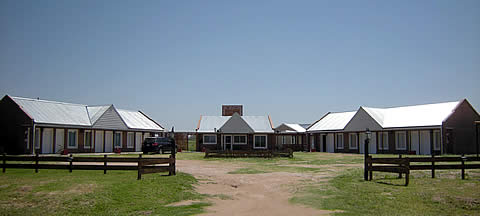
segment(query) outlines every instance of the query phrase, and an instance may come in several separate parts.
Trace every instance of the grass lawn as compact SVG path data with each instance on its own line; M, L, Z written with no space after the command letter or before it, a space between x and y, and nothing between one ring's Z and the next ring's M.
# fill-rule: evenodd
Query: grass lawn
M202 208L210 204L200 201L205 197L193 191L193 186L196 182L195 178L187 174L179 173L175 176L161 176L165 174L152 174L144 175L142 180L136 180L137 171L110 171L105 175L100 171L74 171L70 173L65 170L40 170L38 174L29 169L7 169L7 173L0 175L0 215L144 215L191 215L202 212ZM199 200L199 202L190 205L180 206L167 206L183 200Z

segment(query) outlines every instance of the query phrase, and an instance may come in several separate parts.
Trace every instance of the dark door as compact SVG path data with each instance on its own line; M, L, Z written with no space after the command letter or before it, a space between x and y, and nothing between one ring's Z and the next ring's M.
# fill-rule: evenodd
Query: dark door
M327 148L326 143L326 135L322 135L322 145L323 149L322 147L322 152L326 152L326 146Z

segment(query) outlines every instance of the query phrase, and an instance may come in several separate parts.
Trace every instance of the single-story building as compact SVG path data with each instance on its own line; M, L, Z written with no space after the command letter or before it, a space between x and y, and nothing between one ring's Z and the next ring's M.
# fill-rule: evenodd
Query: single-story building
M241 150L274 149L276 142L273 126L270 116L241 116L237 111L230 116L200 116L196 130L196 135L197 151L208 149L213 150Z
M0 138L1 142L0 150L10 154L51 153L60 153L66 150L70 153L87 152L112 152L116 149L123 151L141 151L141 146L145 137L154 136L163 136L164 128L141 111L134 111L118 109L113 105L93 106L35 99L16 97L5 95L0 102Z
M480 116L467 100L463 99L459 101L442 103L386 108L378 108L360 107L356 112L334 113L329 113L313 124L307 129L307 133L311 139L311 144L320 143L320 148L326 145L327 151L334 152L363 153L364 149L365 132L367 128L372 132L369 148L369 153L410 154L464 154L476 153L476 134L475 121L479 120Z
M294 151L308 151L308 145L306 139L306 129L310 124L283 123L274 129L276 137L277 148L282 150L290 148Z

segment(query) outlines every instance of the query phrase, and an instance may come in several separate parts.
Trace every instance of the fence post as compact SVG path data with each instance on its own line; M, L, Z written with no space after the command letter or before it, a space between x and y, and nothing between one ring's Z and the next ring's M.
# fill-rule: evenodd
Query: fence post
M410 167L409 169L410 165L410 162L407 158L405 165L406 171L405 182L405 186L408 186L409 182L409 177Z
M461 159L462 159L461 164L462 165L461 172L462 180L466 179L465 178L465 162L466 158L463 153Z
M35 158L35 173L38 173L38 166L39 162L38 159L39 155L40 154L36 153Z
M137 180L140 180L141 178L143 163L142 158L142 154L140 154L138 159L137 170L138 168L138 173Z
M108 173L107 172L107 155L104 155L104 174Z
M3 161L2 172L5 173L6 171L6 155L7 154L3 153Z
M176 151L174 150L173 149L172 153L169 158L170 158L169 166L170 170L169 171L169 175L176 175L176 168L175 164L176 160L176 154L175 156Z
M71 174L73 167L73 155L71 154L68 156L70 157L69 160L70 161L69 164L69 171Z
M400 171L399 174L398 178L401 179L402 178L402 174ZM399 159L402 159L402 155L400 153L399 155ZM403 163L399 163L399 166L403 166Z
M364 180L367 181L368 181L368 170L369 172L368 165L368 158L370 158L368 151L368 146L369 142L368 135L367 133L367 139L365 139L364 144ZM369 133L369 131L366 132ZM368 131L368 128L367 129Z
M369 169L369 180L371 181L373 178L373 171L372 170L373 162L370 160L370 162L368 163ZM369 156L369 157L371 160L372 156Z
M431 172L432 178L435 178L435 155L433 154L431 155L432 159L432 163L430 164L432 164L432 168Z

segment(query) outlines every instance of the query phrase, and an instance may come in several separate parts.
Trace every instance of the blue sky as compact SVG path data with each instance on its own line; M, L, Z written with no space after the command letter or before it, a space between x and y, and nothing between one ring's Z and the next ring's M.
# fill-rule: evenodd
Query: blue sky
M311 123L329 111L343 111L356 110L359 106L386 107L450 101L467 98L476 109L480 110L480 1L296 1L38 1L2 0L0 6L0 94L29 97L86 104L114 104L118 107L143 111L163 125L180 129L195 129L200 115L221 115L221 104L243 104L245 115L270 115L276 124L283 122Z

